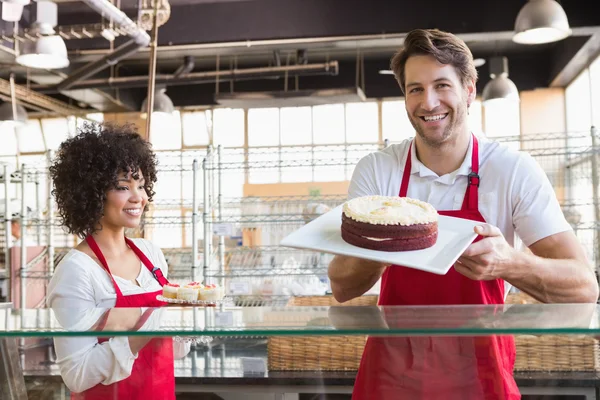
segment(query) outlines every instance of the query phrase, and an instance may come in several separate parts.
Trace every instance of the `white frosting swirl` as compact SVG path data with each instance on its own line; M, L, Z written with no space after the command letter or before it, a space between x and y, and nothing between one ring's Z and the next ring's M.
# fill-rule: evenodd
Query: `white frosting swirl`
M346 202L343 207L343 211L346 216L356 221L379 225L408 225L423 224L437 222L438 218L438 213L432 205L426 202L406 197L380 196L376 195L356 198Z

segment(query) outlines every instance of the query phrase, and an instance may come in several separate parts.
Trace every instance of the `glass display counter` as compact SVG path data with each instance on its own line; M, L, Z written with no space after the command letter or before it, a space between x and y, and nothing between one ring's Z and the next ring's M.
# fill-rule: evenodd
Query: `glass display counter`
M297 393L350 393L367 337L425 339L433 347L451 337L461 343L461 358L469 357L468 347L482 344L478 338L513 335L516 345L515 378L523 394L579 394L589 399L596 398L600 367L598 341L600 334L600 307L595 304L512 304L508 305L475 305L431 307L322 306L218 307L187 307L91 309L26 309L0 308L0 348L2 355L0 366L0 399L25 399L29 390L25 385L62 385L61 368L56 362L66 355L53 352L58 345L82 351L97 344L96 338L170 338L187 349L174 365L178 398L185 398L187 392L239 392L248 399L254 393L261 398L303 398ZM54 393L52 398L68 398L68 388L62 387L60 394Z

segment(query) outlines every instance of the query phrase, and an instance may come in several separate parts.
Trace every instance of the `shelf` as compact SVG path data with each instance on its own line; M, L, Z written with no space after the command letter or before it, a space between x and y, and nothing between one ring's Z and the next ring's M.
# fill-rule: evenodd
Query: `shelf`
M216 308L169 307L150 310L152 314L145 325L138 331L123 329L102 331L102 336L265 336L308 335L353 335L428 336L453 335L486 336L499 334L514 335L600 335L600 310L597 304L518 304L514 305L483 305L402 307L350 306L326 307L237 307L233 306ZM75 323L85 318L96 320L107 310L72 308L59 310L39 309L17 310L0 310L0 337L98 336L99 332L86 330L89 328L66 330L57 322L70 320ZM131 320L131 309L117 308L110 310L112 318L126 318L133 325L135 321Z

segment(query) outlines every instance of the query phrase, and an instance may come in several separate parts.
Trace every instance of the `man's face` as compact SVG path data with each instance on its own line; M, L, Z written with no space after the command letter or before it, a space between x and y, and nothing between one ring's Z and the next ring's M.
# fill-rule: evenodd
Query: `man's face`
M434 57L427 55L411 56L407 61L405 68L405 77L406 109L410 120L420 138L427 144L433 147L439 148L446 142L451 141L467 127L467 110L475 95L475 86L474 82L463 85L455 67L449 64L441 64Z

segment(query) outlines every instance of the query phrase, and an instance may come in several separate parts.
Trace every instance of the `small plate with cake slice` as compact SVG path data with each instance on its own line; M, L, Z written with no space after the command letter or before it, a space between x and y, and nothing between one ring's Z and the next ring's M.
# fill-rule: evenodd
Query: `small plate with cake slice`
M482 222L440 215L429 203L407 197L365 196L350 200L307 224L283 239L280 244L286 247L298 248L349 256L396 265L400 265L441 275L446 274L463 252L477 238L473 228Z

